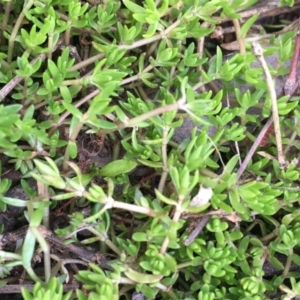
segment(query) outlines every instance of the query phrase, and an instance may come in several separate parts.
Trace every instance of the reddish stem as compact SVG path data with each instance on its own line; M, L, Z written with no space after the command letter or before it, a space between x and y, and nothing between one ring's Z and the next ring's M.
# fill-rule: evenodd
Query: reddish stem
M296 78L297 68L299 59L300 49L300 33L299 28L298 26L298 31L296 37L295 47L293 57L292 59L290 72L285 84L284 89L285 96L286 95L292 95L295 90Z

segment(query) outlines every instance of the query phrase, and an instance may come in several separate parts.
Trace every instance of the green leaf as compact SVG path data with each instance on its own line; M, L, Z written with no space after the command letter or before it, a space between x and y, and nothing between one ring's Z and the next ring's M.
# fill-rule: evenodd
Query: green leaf
M300 256L294 253L292 255L292 261L298 266L300 266Z
M233 156L229 161L225 167L224 170L227 174L231 174L237 163L239 158L239 157L238 153L237 155Z
M122 160L116 160L110 163L109 163L101 169L98 173L98 175L106 177L113 177L130 172L131 171L137 166L137 163L136 162L124 159Z
M66 185L62 178L54 176L42 175L38 175L32 172L31 174L33 178L37 179L36 180L41 182L47 185L51 185L59 189L63 189L67 186Z
M216 61L216 73L219 73L222 67L223 62L223 58L222 51L219 46L218 48L217 46Z
M284 270L284 266L283 265L274 255L270 255L268 258L268 260L273 266L279 270Z
M34 300L34 298L30 293L30 292L23 287L21 289L21 293L24 300Z
M169 205L176 205L177 203L177 201L172 199L168 198L161 193L156 189L155 188L155 193L158 199Z
M56 77L56 76L60 75L60 72L56 65L52 60L48 60L48 68L52 76L52 77Z
M26 207L27 205L27 201L13 198L7 197L1 197L0 199L5 203L12 206L19 207Z
M259 15L260 14L255 14L257 15L254 15L247 20L243 25L240 31L240 36L237 38L246 38L248 32L251 27L257 19Z
M1 182L0 180L0 194L2 194L8 190L10 188L11 184L11 180L9 180L6 178L4 178L4 180L3 178ZM2 173L2 169L1 160L0 163L0 174Z
M161 275L154 275L142 273L136 271L132 269L129 269L123 273L130 279L138 283L142 283L146 284L155 283L159 282L163 276Z
M237 190L235 189L236 190L232 190L229 192L229 196L230 202L234 209L235 210L239 213L244 214L246 211L245 207L240 202L240 198Z
M162 162L155 162L148 160L141 159L137 159L137 161L146 166L157 169L162 169L163 167L163 166Z
M47 157L44 158L46 159L48 163L52 168L55 172L58 177L60 174L60 172L56 164L51 158Z
M81 119L83 115L75 106L71 104L66 101L62 101L64 102L62 103L67 110L74 116L79 119Z
M111 122L104 120L100 118L91 118L91 117L85 122L88 124L90 124L94 126L99 129L106 129L110 130L117 129L117 125Z
M72 96L68 87L66 86L60 86L60 91L62 98L63 96L64 101L66 101L68 103L72 103Z
M135 232L132 237L133 239L134 240L138 242L144 242L148 241L148 238L146 233L142 232Z
M124 5L132 12L135 13L144 13L145 11L146 10L142 7L138 5L131 1L127 0L123 0Z
M70 193L59 194L51 197L52 200L58 201L68 199L75 197L78 197L78 192L68 192Z
M67 148L66 152L67 151L68 151L71 158L74 159L77 157L77 151L78 151L76 142L72 141L69 140Z
M25 237L22 249L22 260L24 267L27 267L31 265L31 262L33 255L35 247L36 238L35 237L29 228Z
M39 172L44 175L51 176L55 177L60 176L59 172L57 168L54 169L52 168L48 165L41 161L37 159L34 159L34 162Z
M157 22L153 24L150 24L146 33L144 34L143 35L144 38L149 38L153 36L156 32L158 25L158 19Z
M30 226L39 226L41 224L43 217L44 213L44 209L36 209L33 213L30 219Z

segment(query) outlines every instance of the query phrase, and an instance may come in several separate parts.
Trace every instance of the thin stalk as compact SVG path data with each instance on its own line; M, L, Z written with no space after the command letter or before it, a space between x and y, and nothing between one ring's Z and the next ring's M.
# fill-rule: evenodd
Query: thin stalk
M10 93L17 84L21 83L24 79L24 77L22 76L17 75L4 86L0 91L0 102ZM31 66L32 65L39 59L40 59L43 61L45 60L46 56L46 54L44 53L39 55L30 62ZM61 40L59 40L57 44L53 47L53 51L55 51L58 46L59 45L61 44Z
M26 266L26 267L24 266L25 269L28 274L34 282L41 282L42 284L42 280L40 280L40 279L35 273L31 266Z
M79 107L100 93L100 90L97 89L86 96L80 100L76 103L73 105L77 108ZM68 112L67 110L60 118L56 125L52 127L49 131L48 135L50 138L57 129L70 114L69 110ZM1 93L0 91L0 95L1 97Z
M116 201L114 201L113 206L115 208L120 208L126 210L124 211L129 211L144 214L150 216L155 216L155 211L149 208L143 207L122 202Z
M279 117L277 102L277 97L275 89L274 81L273 80L266 62L263 55L263 50L259 43L254 42L252 45L254 55L257 57L261 65L265 75L268 89L272 104L272 109L273 125L274 125L276 141L277 151L278 160L282 168L285 166L285 161L282 148L282 142Z
M77 79L65 80L60 83L61 86L79 85L83 85L83 78L79 78L81 79ZM86 77L85 78L86 80Z
M44 263L45 281L47 282L50 280L51 276L51 267L50 252L48 244L44 251ZM43 201L49 201L49 195L48 186L42 183L38 183L39 193L43 197ZM46 206L44 209L43 222L42 222L45 227L48 228L50 227L50 210L49 206Z
M85 121L87 117L86 114L84 114L81 121L79 122L78 123L71 135L69 139L69 141L76 142L77 137L84 124L84 120ZM64 156L63 166L63 170L67 170L68 168L68 164L67 164L69 160L70 155L68 149L68 147L66 147L66 150Z
M98 231L94 228L88 228L87 230L94 234L95 236L99 237L101 241L102 241L112 250L119 256L123 253L122 252L111 240L106 237L100 232Z
M77 108L79 107L100 93L100 89L97 89L87 95L76 103L73 105ZM60 118L56 125L52 127L49 131L48 135L50 138L53 134L62 123L70 114L70 112L66 111ZM129 83L140 79L140 75L136 75L122 81L120 85L122 86ZM144 73L148 72L154 68L154 66L150 65L144 69L142 73ZM64 84L68 83L69 84L79 84L74 82L77 80L72 81L72 80L68 81L64 81ZM107 132L108 134L116 130L111 130L110 132ZM103 134L100 132L98 132L99 135ZM1 96L1 90L0 92L0 98ZM81 83L82 82L78 83L81 84Z
M280 286L279 284L279 289L282 291L288 295L285 295L283 299L284 300L290 300L296 297L297 296L299 296L287 287L281 284Z
M67 47L70 43L71 29L71 25L69 21L68 20L69 27L65 32L65 36L64 34L65 40L65 44Z
M287 259L283 272L283 276L286 277L290 269L292 261L293 249L294 248L290 248L288 251Z
M43 221L43 225L48 228L50 227L50 210L48 205L47 208L46 206L44 210ZM49 201L49 195L47 200L46 198L42 201Z
M267 234L266 227L263 221L258 219L256 219L253 223L246 228L245 232L249 232L258 224L260 226L262 235L264 238Z
M187 291L191 290L190 289L190 285L187 280L183 278L180 276L178 276L178 284L182 287ZM177 264L177 268L178 270L178 266Z
M52 58L52 53L53 49L52 51L53 45L53 33L49 34L48 35L48 49L49 47L48 59L51 60Z
M50 248L48 244L42 234L40 234L39 228L35 226L30 226L28 230L30 230L37 240L37 241L42 249L42 250L44 254L44 268L45 280L47 283L50 279L51 275L51 267L50 252Z
M151 111L134 118L130 119L126 124L124 123L116 122L117 128L118 129L104 129L99 131L99 134L105 134L113 132L128 127L133 127L137 125L137 124L157 115L161 114L175 110L178 110L180 105L180 104L181 99L176 102L168 105L159 107Z
M63 259L63 260L54 255L51 255L51 259L52 257L53 259L59 261L60 259L63 263L63 265L68 264L77 264L88 265L88 263L79 259Z
M114 225L112 222L110 225L110 234L111 240L115 245L117 242L116 235L114 227Z
M272 231L272 232L265 236L259 239L262 243L267 243L271 240L275 239L278 235L278 230L277 228Z
M1 27L0 42L0 46L3 46L5 41L3 32L5 31L7 27L10 14L12 3L14 1L10 0L12 1L7 2L5 6L4 13L4 14Z
M296 37L294 51L291 63L290 72L286 81L284 88L285 95L293 95L295 90L299 85L297 82L297 72L299 59L300 53L300 21L298 21L298 31Z
M191 244L197 237L209 221L211 219L211 215L204 215L200 220L197 225L194 229L189 235L187 239L184 241L184 245L187 246Z
M101 53L100 53L85 60L76 64L70 68L70 72L75 71L77 71L88 66L88 65L92 64L97 61L99 61L105 57L105 54Z
M0 250L0 256L3 261L8 260L15 260L22 261L22 256L18 254L4 251L2 250Z
M192 266L193 262L191 261L186 261L188 262L181 263L177 265L177 270L183 269L188 267Z
M295 130L294 130L290 138L289 138L287 146L285 148L283 153L284 153L285 156L288 152L289 153L290 148L293 146L293 142L294 142L298 135L297 131ZM299 128L300 124L300 120L299 119L295 127L295 128Z
M10 37L9 40L8 50L7 61L10 64L12 62L12 58L14 46L15 39L18 33L24 17L24 11L26 11L30 9L34 2L34 0L28 0L27 4L24 7L17 20L13 29Z
M232 19L232 22L235 28L236 36L237 41L238 41L239 46L240 50L239 48L241 54L245 54L246 53L246 49L245 45L244 40L241 36L240 25L239 20L235 19Z
M173 290L169 290L169 288L164 285L160 283L157 283L156 286L158 288L163 292L167 294L168 298L174 300L179 300L179 299L176 294L175 294Z
M118 141L114 143L112 155L112 161L117 160L119 158L121 147L121 145L119 141Z
M131 45L121 45L117 48L121 50L123 50L121 49L130 50L135 49L140 47L160 40L167 37L167 35L181 23L181 19L180 19L175 22L169 27L166 30L159 34L157 34L149 38L144 39L137 41ZM103 58L106 56L102 53L100 53L88 59L73 66L70 70L71 71L76 71Z
M125 285L121 287L119 291L119 295L120 297L126 294L126 293L134 288L136 283L132 284L134 283L130 284L129 284L125 286Z

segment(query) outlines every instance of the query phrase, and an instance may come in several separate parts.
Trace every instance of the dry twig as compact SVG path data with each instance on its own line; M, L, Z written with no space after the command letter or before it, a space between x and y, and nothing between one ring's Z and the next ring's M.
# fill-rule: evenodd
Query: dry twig
M280 128L279 113L278 115L277 97L274 82L266 62L263 55L263 50L260 44L256 42L253 42L252 46L253 54L256 56L260 63L264 72L267 84L268 89L270 96L272 104L272 113L275 132L277 150L278 160L282 168L285 166L285 161L283 153L282 145L282 141Z

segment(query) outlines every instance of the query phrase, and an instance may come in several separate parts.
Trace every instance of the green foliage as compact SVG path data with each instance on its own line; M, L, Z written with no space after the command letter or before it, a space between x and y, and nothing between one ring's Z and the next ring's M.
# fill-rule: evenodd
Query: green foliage
M25 300L41 299L46 300L66 300L71 299L72 294L72 290L64 294L63 291L63 286L61 282L57 279L56 278L52 278L46 285L44 285L40 283L36 283L34 287L32 292L30 292L24 288L22 288L22 295Z
M299 197L299 166L294 162L282 169L276 159L277 150L272 136L262 156L255 152L242 177L238 180L237 170L256 134L248 131L254 125L261 129L261 118L249 111L259 109L262 116L270 117L271 104L267 85L262 68L251 66L256 59L246 46L246 53L237 53L227 59L221 47L206 48L200 58L197 39L209 37L223 18L240 19L239 12L254 5L255 0L223 1L133 0L91 1L65 0L17 1L3 1L0 38L0 101L0 155L6 171L12 169L20 173L22 186L27 194L26 200L5 195L12 187L10 177L0 168L0 213L6 213L10 206L24 210L20 220L29 225L17 248L7 247L0 235L0 269L1 287L8 283L4 280L13 274L14 268L22 267L34 283L33 290L22 289L23 299L108 299L131 298L133 291L140 292L148 299L265 299L281 288L289 299L300 295L299 281L289 273L291 263L299 266L300 221L297 205ZM64 199L72 202L66 218L70 223L54 232L68 245L99 247L91 262L62 257L51 251L52 244L43 233L56 209L64 209ZM278 103L284 145L300 149L299 98L279 96ZM265 47L265 55L278 52L277 67L271 70L273 78L277 78L287 73L284 63L292 58L295 32L288 32L272 38L272 45ZM81 285L75 292L63 293L63 285L69 281L69 263L83 263L75 278ZM238 38L244 42L258 16L254 15L242 24ZM266 279L264 265L266 260L283 272ZM191 239L190 232L204 216L210 216L198 235ZM43 252L42 266L45 275L41 276L32 262L38 252ZM192 126L181 141L177 133L184 129L184 119L191 120ZM98 164L97 159L108 149L112 154L111 161ZM291 163L295 157L292 150L284 155ZM26 182L28 178L37 180L37 189ZM280 5L293 6L294 1L281 1ZM209 88L217 83L222 86L213 91ZM139 175L137 171L147 169L147 175ZM245 83L249 89L244 91L239 87ZM282 253L287 261L280 259ZM107 264L101 264L104 257Z

